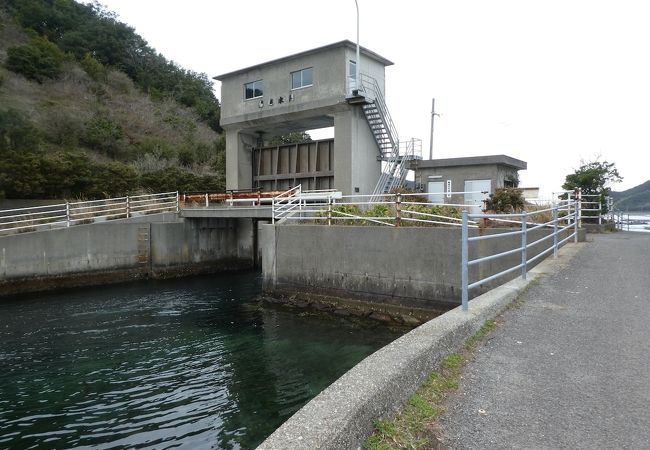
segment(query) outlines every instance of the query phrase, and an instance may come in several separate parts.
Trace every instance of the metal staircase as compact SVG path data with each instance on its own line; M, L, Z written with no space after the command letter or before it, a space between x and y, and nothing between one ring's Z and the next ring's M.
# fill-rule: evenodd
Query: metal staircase
M352 104L360 104L378 147L383 168L382 172L373 192L373 199L378 201L378 196L388 193L394 189L403 186L408 172L408 162L414 159L421 159L421 140L417 139L400 143L397 131L386 105L382 92L376 79L362 73L360 77L359 88L347 101Z

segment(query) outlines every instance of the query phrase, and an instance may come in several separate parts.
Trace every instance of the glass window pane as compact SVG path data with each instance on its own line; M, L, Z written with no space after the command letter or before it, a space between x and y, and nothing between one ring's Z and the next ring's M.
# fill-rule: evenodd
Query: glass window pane
M292 89L295 89L301 87L301 72L299 71L295 72L294 72L291 74L292 78Z
M307 68L302 71L302 86L308 86L313 84L313 68Z
M250 99L254 97L254 92L253 83L248 83L246 84L245 85L245 99Z
M354 61L349 61L349 76L353 78L356 76L356 62Z
M263 89L264 91L263 81L259 80L261 81L257 81L254 83L255 91L255 97L259 97L263 96Z

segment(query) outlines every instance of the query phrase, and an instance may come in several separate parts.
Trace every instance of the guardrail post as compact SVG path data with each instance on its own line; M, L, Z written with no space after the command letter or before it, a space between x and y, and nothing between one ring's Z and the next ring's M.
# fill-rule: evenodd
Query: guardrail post
M131 215L130 208L130 200L129 196L126 196L126 216L127 220Z
M575 217L574 218L574 243L578 243L578 233L579 223L578 225L580 214L580 204L576 199L576 202L574 210Z
M330 195L328 198L328 212L327 214L328 226L331 226L332 212L332 199Z
M522 262L521 261L522 267L522 279L526 280L527 274L527 214L525 211L522 216L522 236L521 240L522 248L521 258Z
M176 213L179 213L180 211L180 198L179 193L180 192L176 191Z
M66 202L66 227L70 227L70 209L69 202Z
M397 192L396 197L396 226L399 227L401 226L401 194Z
M554 207L553 210L553 233L554 237L553 244L553 257L557 259L558 247L558 211L556 207Z
M275 222L275 197L273 197L272 200L272 224L276 223Z
M205 207L207 208L209 205L209 198L208 193L205 193ZM232 192L231 195L232 197ZM232 207L232 202L231 205Z
M461 285L462 295L461 299L462 303L462 310L466 312L468 311L468 213L465 209L461 214L462 220L461 247Z

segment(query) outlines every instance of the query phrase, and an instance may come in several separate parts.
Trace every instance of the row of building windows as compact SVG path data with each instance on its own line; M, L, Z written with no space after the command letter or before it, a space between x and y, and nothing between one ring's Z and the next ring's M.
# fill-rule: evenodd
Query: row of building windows
M307 68L295 72L291 72L291 90L307 87L313 85L313 68ZM257 80L244 85L244 96L245 100L263 97L264 93L264 80Z

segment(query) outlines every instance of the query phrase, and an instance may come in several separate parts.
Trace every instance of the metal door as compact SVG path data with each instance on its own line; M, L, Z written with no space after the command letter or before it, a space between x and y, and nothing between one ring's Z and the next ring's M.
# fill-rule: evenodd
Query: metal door
M491 192L491 180L466 180L464 187L465 194L464 195L464 203L468 205L473 205L471 213L481 213L484 206L484 201Z

